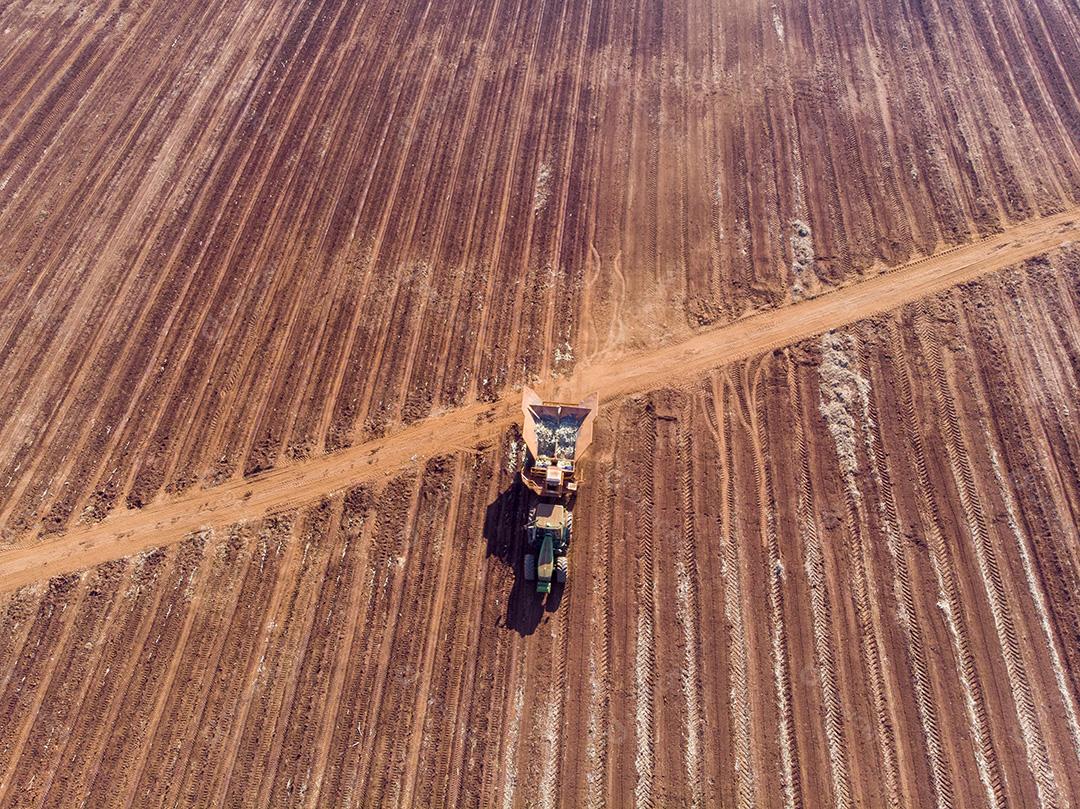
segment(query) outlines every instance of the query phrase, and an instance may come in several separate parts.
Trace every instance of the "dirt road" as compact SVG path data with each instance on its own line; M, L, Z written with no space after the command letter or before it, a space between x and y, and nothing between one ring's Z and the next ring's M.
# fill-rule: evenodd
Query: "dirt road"
M331 454L172 499L162 499L142 509L116 512L101 523L37 543L18 546L0 554L0 591L176 542L203 527L236 523L304 504L352 485L389 476L393 472L434 454L480 446L495 439L517 416L517 394L510 393L494 404L480 403L434 416L386 437ZM598 390L602 402L697 376L709 369L792 343L902 305L1042 253L1080 236L1076 208L1056 215L1026 222L995 236L911 263L810 300L746 318L731 325L701 332L690 339L600 365L583 364L572 379L559 386L557 394L569 398L587 389Z

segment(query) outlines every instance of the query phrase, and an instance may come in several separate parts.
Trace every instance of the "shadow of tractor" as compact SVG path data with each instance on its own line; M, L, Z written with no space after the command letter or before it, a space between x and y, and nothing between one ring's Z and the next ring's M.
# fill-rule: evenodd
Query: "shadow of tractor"
M536 592L536 583L525 580L524 569L524 557L526 553L526 521L532 494L516 479L513 484L502 492L486 509L483 533L487 543L487 554L497 558L513 572L513 584L508 598L505 619L505 626L523 636L531 635L541 623L545 612L551 613L557 610L562 599L563 585L553 584L551 592L546 595Z

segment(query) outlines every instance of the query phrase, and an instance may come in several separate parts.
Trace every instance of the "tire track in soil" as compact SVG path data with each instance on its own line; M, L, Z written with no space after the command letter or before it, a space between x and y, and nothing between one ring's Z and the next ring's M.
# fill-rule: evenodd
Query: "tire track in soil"
M1027 589L1035 608L1045 641L1055 682L1062 703L1075 757L1080 760L1080 725L1076 697L1069 683L1067 666L1063 662L1058 646L1059 641L1054 628L1053 614L1049 607L1037 563L1029 546L1029 540L1013 490L1013 486L997 448L987 387L990 383L979 363L975 363L977 372L969 377L975 382L979 406L977 416L983 442L990 459L990 466L1006 512L1006 520L1013 544L1019 557ZM962 319L967 340L975 343L977 336L965 314ZM1056 288L1048 292L1052 296L1058 292L1056 278L1048 282ZM1055 314L1064 319L1064 312L1058 310ZM1075 323L1075 309L1072 313Z
M1020 324L1026 350L1017 345L1015 349L1035 358L1039 370L1037 378L1041 392L1034 400L1052 403L1044 412L1046 438L1054 437L1049 450L1059 469L1060 487L1073 523L1080 523L1080 493L1076 484L1080 479L1080 437L1070 426L1071 404L1080 399L1080 354L1077 350L1075 335L1080 335L1080 327L1075 310L1066 308L1067 294L1060 298L1045 291L1047 285L1056 289L1066 273L1052 268L1049 261L1034 259L1025 263L1023 275L1004 277L1009 289L1019 293L1012 295L1016 322Z
M163 688L157 717L149 723L147 743L143 746L124 806L163 806L181 778L192 753L192 742L199 734L198 720L202 717L208 684L216 681L216 667L220 662L232 619L243 607L240 602L245 590L246 570L259 541L248 529L233 529L210 549L207 574L201 578L197 596L199 603L190 610L196 621L189 631L190 645L181 645L174 661L173 687Z
M899 673L907 671L909 686L900 692L905 715L921 719L919 681L924 679L929 689L927 719L933 714L936 739L940 739L941 771L954 805L985 804L985 787L980 777L964 683L944 597L926 527L928 515L919 516L922 505L918 469L912 457L902 386L896 382L901 372L900 359L906 353L892 344L896 326L889 320L903 321L904 311L857 326L865 349L858 361L866 366L871 388L868 407L872 419L870 440L876 445L869 461L875 485L889 488L887 495L881 495L876 508L882 540L879 567L884 571L883 592L888 593L890 579L893 598L893 633L897 643L920 637L926 654L919 658L917 644L906 645L907 660L901 652L893 665ZM911 779L924 790L922 800L927 804L944 798L932 793L934 781L931 759L936 744L928 730L922 737L907 734ZM892 556L887 530L894 518L904 553ZM940 457L932 454L923 460L930 475L940 473ZM873 454L879 451L884 455L879 485L876 477L879 464ZM905 612L910 609L912 620L910 635L905 625ZM933 479L938 492L947 491L937 479ZM890 498L896 510L887 510Z
M652 477L652 499L649 519L652 536L665 539L651 558L653 621L651 655L657 663L651 695L655 719L652 725L652 797L659 806L672 802L686 806L691 799L692 781L688 778L686 752L693 744L687 733L692 714L687 706L686 673L680 665L688 652L683 643L693 617L682 610L686 601L685 578L678 577L684 525L682 503L679 432L683 401L679 392L663 389L649 394L645 410L652 423L653 439L651 456L659 460ZM639 582L639 588L648 586Z
M635 590L638 594L633 649L634 739L635 749L634 764L636 777L634 789L635 806L648 808L654 805L654 772L656 763L654 730L656 726L655 717L656 660L655 653L656 592L655 562L653 552L653 518L656 481L654 465L656 442L656 427L651 406L645 405L638 419L637 429L641 444L641 485L638 511L631 530L636 534Z
M893 568L893 592L897 607L897 618L905 638L916 704L922 730L934 799L939 809L951 809L955 800L948 761L940 731L934 693L927 662L926 648L916 609L908 557L910 545L902 536L886 449L882 434L876 393L882 383L874 385L865 351L862 356L864 366L861 372L864 379L870 380L864 437L879 504L879 516ZM856 325L855 330L859 344L868 345L868 328Z
M716 434L722 471L719 498L722 503L720 526L723 543L720 568L724 583L723 588L724 616L730 628L731 641L729 672L730 691L728 709L734 740L734 772L736 805L741 809L751 809L756 806L758 792L752 739L753 713L751 709L749 652L743 610L742 566L740 533L738 529L734 472L733 426L729 396L730 380L726 372L709 376L717 427Z
M60 764L59 760L65 745L72 734L90 683L90 676L106 645L88 640L99 636L109 624L121 588L126 581L126 563L117 561L102 566L85 577L85 593L78 608L63 656L57 661L56 673L48 682L41 705L35 713L12 777L0 787L0 806L38 806L45 795Z
M529 497L511 478L503 483L516 487L501 517L503 524L499 532L497 552L513 565L515 573L508 605L508 622L517 632L513 639L518 670L516 689L507 692L511 725L519 728L520 740L504 748L508 764L514 766L512 777L504 779L500 796L504 806L518 804L525 795L537 806L549 809L557 802L563 779L566 738L564 722L570 633L569 587L553 586L552 593L545 597L537 596L534 586L516 574L526 552L523 525Z
M1006 807L1004 775L990 736L982 681L972 653L965 617L957 585L955 571L944 536L943 523L929 470L924 440L919 428L918 410L913 396L912 371L903 340L895 321L890 321L889 337L896 356L895 386L899 394L908 457L916 471L916 492L923 528L929 540L930 558L940 597L939 606L944 618L957 664L956 668L963 693L978 773L988 805L996 809Z
M411 524L416 486L415 474L408 473L390 481L383 490L373 497L372 532L365 563L360 569L366 600L362 601L349 648L348 662L329 748L328 764L319 796L320 801L329 805L348 805L358 791L358 782L364 772L366 751L370 750L369 723L373 722L372 706L377 706L376 691L382 649L392 636L387 634L389 615L396 614L392 568L397 566L403 542Z
M560 699L561 716L557 741L558 764L552 801L557 806L580 806L584 804L589 748L595 742L594 701L596 694L594 638L600 632L597 600L598 580L605 574L596 567L597 548L595 544L602 531L599 519L604 508L600 500L606 468L596 469L605 450L600 445L598 431L594 431L593 443L579 473L584 483L573 506L573 536L567 571L568 583L563 589L564 597L574 593L573 609L569 616L562 653L566 662L566 677ZM570 602L561 597L557 609L563 611Z
M412 534L422 536L425 528L430 528L431 510L431 484L427 472L432 460L419 481L413 481L408 500L403 506L406 510L400 537L395 540L398 553L387 559L382 586L387 593L387 612L382 618L386 626L384 635L373 649L372 659L368 661L373 673L371 696L361 722L356 726L362 734L354 789L359 795L380 794L400 741L397 733L392 740L380 731L386 721L391 727L404 711L403 686L412 681L412 672L407 670L413 651L414 637L401 638L398 634L400 625L407 622L404 611L414 604L417 594L422 600L429 585L427 574L418 582L407 574L406 567L415 561L417 551L407 541Z
M51 580L26 642L20 651L18 661L0 698L0 774L0 795L10 786L20 756L72 630L79 615L81 603L85 595L84 576L73 574Z
M815 666L818 671L818 681L823 703L823 721L829 759L831 798L835 809L850 809L853 805L852 787L844 729L845 724L835 652L832 640L833 618L823 551L819 536L810 467L810 457L805 427L806 414L800 377L790 359L787 363L788 386L792 393L797 459L799 466L796 511L799 523L805 571L809 588L809 607L812 618Z
M204 559L206 536L199 534L178 546L175 561L169 573L166 589L162 592L134 667L129 674L113 721L109 726L108 737L83 795L86 803L92 806L108 807L125 792L133 770L132 763L142 746L154 704L153 695L163 692L169 663L175 654L182 630L190 613L195 581Z
M803 800L798 746L792 702L790 650L785 619L784 581L786 570L781 553L777 528L777 507L774 493L773 468L770 453L764 399L759 393L763 374L767 373L770 361L767 355L750 376L750 364L744 366L743 391L754 463L754 475L759 506L761 534L766 546L769 584L770 635L773 675L780 725L779 741L782 767L782 782L787 806L795 809L802 806Z
M634 702L635 690L634 670L635 600L637 581L637 527L642 489L646 486L637 440L643 409L641 400L633 400L618 408L612 418L612 462L609 475L611 504L609 538L608 602L605 611L611 620L607 642L608 677L610 688L606 696L607 712L604 718L607 731L600 742L607 756L603 774L607 803L618 805L633 806L636 781L635 768ZM617 435L634 435L635 442L620 442L613 439ZM614 617L626 616L620 625Z
M609 793L609 739L611 732L611 661L613 610L611 595L612 527L615 505L615 477L613 436L622 432L617 428L611 433L601 423L595 429L592 456L593 467L605 476L602 483L598 480L592 484L597 493L586 505L585 519L589 522L583 535L594 538L588 545L590 590L589 599L589 623L585 632L588 639L586 652L587 692L584 710L584 745L572 792L562 791L562 805L582 805L592 808L603 806Z
M280 756L285 725L296 696L297 680L316 616L313 608L318 591L317 584L324 579L329 561L329 529L337 509L337 502L325 499L303 512L295 539L300 557L291 585L278 610L273 615L275 626L252 685L251 703L230 756L222 770L223 777L216 799L235 807L256 807L268 805L270 789Z
M432 651L432 676L414 777L415 786L411 793L412 802L419 805L446 805L456 800L454 780L461 767L454 764L455 756L465 748L470 685L478 681L476 661L491 650L471 651L480 648L475 638L485 600L481 595L488 592L483 554L476 550L451 553L447 555L450 565L443 579L443 587L457 587L460 582L478 581L479 585L475 593L463 587L455 599L455 610L448 612L440 626L438 639ZM491 480L489 487L464 488L453 533L454 538L472 538L476 526L483 525L486 506L493 498L492 486L499 477L491 467L491 456L485 454L469 457L466 462L466 480ZM405 798L411 794L403 791L402 805L409 805Z
M990 453L995 480L1005 501L1008 525L1017 548L1022 558L1026 584L1038 611L1039 620L1051 659L1054 677L1064 709L1075 756L1080 760L1080 724L1075 696L1069 688L1066 670L1057 647L1057 640L1051 616L1034 561L1022 532L1018 508L1003 470L1001 459L993 445L993 439L988 425L983 421L984 439Z
M702 632L700 580L697 562L698 542L694 517L698 513L693 461L694 445L692 404L684 401L680 403L677 455L680 497L681 541L674 568L678 609L676 623L681 625L681 641L683 648L682 671L679 682L685 704L684 745L685 775L689 796L688 807L705 806L704 787L705 780L703 752L707 749L702 704L703 685L699 662L702 658Z
M251 704L276 632L278 614L289 586L301 565L296 513L268 519L260 536L259 566L257 573L249 563L248 581L267 586L264 592L260 590L262 612L240 617L253 623L234 621L229 633L245 628L249 634L237 635L236 651L236 663L244 665L242 677L229 678L226 685L217 682L217 694L224 690L224 699L211 701L208 693L200 737L181 783L182 800L193 806L210 806L220 801L219 793L225 789L251 709ZM277 576L261 576L267 570L276 570ZM216 714L218 722L207 721Z
M1059 791L1036 712L1035 701L1012 615L1007 594L981 505L937 332L927 321L928 313L923 310L915 319L915 332L929 366L930 387L940 420L946 453L964 514L967 532L972 544L1006 670L1030 770L1035 780L1040 805L1050 807L1067 805Z
M713 631L703 631L699 638L703 654L699 662L703 682L713 684L703 690L703 726L709 730L704 751L705 771L703 785L707 802L740 807L736 788L740 785L736 766L736 739L734 719L729 709L734 691L731 677L732 625L726 619L726 579L721 573L725 560L727 495L722 484L728 472L725 462L725 445L719 416L724 410L724 404L715 402L718 374L713 372L700 382L694 404L695 451L691 457L696 485L702 494L694 515L695 530L701 538L699 546L713 548L713 552L696 554L695 562L699 570L702 589L699 605L703 627L712 627Z
M871 533L871 525L859 481L857 446L858 424L867 429L869 388L864 378L843 371L848 366L856 366L853 361L859 350L849 336L831 333L822 337L821 346L826 355L820 367L819 401L821 411L833 440L843 487L844 513L844 550L853 575L852 598L858 627L861 661L869 686L875 721L875 742L884 776L884 799L890 807L898 807L909 800L900 781L900 752L895 732L897 724L894 689L890 688L880 598L868 538Z
M533 638L552 650L543 655L543 663L530 671L528 680L532 683L525 701L525 712L531 720L526 737L531 744L526 744L525 762L519 761L519 769L525 767L518 795L533 796L532 803L540 809L553 809L557 802L565 764L566 734L560 731L565 728L565 707L568 679L567 675L570 640L570 616L571 590L567 586L562 593L557 613L549 623L554 623L554 629L550 634L538 632Z
M1043 460L1046 456L1040 416L1016 390L1015 379L1027 367L1024 357L1011 350L1007 342L1010 338L1009 331L996 321L985 305L984 291L978 286L973 292L980 304L968 312L969 329L976 338L975 346L980 354L980 370L984 378L995 429L999 436L1006 468L1014 470L1012 481L1020 508L1020 515L1032 541L1032 548L1061 640L1063 653L1067 659L1075 662L1077 646L1069 640L1077 636L1078 619L1074 594L1078 580L1076 559L1071 543L1062 540L1070 534L1070 527L1061 515L1064 510L1047 506L1061 501L1052 470L1046 470ZM1077 693L1077 677L1072 673L1073 691Z
M604 516L602 540L603 556L597 561L602 567L601 581L602 585L601 595L603 605L602 628L596 662L597 676L601 682L593 689L591 696L595 703L595 726L590 723L590 739L589 758L592 769L586 777L590 789L588 805L595 807L603 805L603 796L609 787L611 718L611 678L612 626L614 621L610 569L613 557L612 552L611 524L614 499L614 494L607 497Z
M1080 441L1071 418L1073 403L1080 398L1080 351L1076 338L1080 333L1080 321L1075 307L1065 305L1072 299L1069 292L1062 294L1057 291L1061 284L1073 285L1075 277L1065 268L1052 268L1048 259L1031 259L1023 265L1021 272L1007 273L1001 277L1002 293L1013 314L1008 321L1022 337L1006 349L1027 363L1035 360L1034 377L1038 387L1029 401L1044 404L1039 413L1042 429L1036 429L1031 437L1052 460L1057 473L1051 479L1062 516L1060 522L1080 524ZM1073 247L1058 254L1053 262L1059 266L1078 255ZM1073 558L1080 564L1080 554L1073 553ZM1036 292L1030 288L1037 284L1042 291Z
M496 557L499 567L492 569L489 562L487 588L505 594L506 604L503 618L495 617L502 608L501 600L482 606L481 633L487 644L497 644L498 653L484 656L482 674L473 676L488 687L487 699L482 695L470 705L467 727L481 727L486 735L493 728L511 729L497 738L491 751L486 743L471 742L466 755L470 771L454 785L456 793L468 795L471 806L497 805L509 809L518 803L521 794L537 794L520 784L535 785L538 736L543 730L543 720L534 718L550 700L550 693L540 688L550 682L550 654L536 652L533 644L540 640L545 648L553 644L552 632L545 630L543 605L524 576L525 537L521 527L527 512L527 497L515 481L518 461L516 442L499 465L498 491L508 492L485 522L488 555ZM508 643L497 630L502 625L514 631ZM483 757L501 762L494 770L482 764ZM517 429L512 427L503 438L519 441ZM500 707L498 714L486 708L484 701Z
M428 636L433 632L432 621L443 555L453 552L452 538L447 531L453 468L449 458L439 457L428 462L421 479L410 532L421 541L407 544L401 567L403 580L397 618L391 618L391 642L387 648L385 683L372 715L376 728L407 728L422 715L423 693L418 687ZM409 734L400 732L391 735L375 731L371 739L373 747L368 769L358 791L377 805L391 806L399 803L407 761Z
M519 744L521 721L525 700L525 678L520 666L513 665L509 679L514 691L507 689L508 695L512 693L512 700L508 712L508 724L502 725L507 731L500 740L502 777L498 780L500 803L501 809L511 809L515 801L517 782L517 755ZM488 792L484 788L483 793Z
M157 549L141 555L133 561L130 580L123 594L123 607L117 611L124 619L105 640L106 646L90 679L90 686L81 708L76 727L64 747L61 764L44 796L43 806L67 807L72 804L74 796L85 796L97 771L97 767L123 700L126 687L136 667L139 656L148 636L179 553Z

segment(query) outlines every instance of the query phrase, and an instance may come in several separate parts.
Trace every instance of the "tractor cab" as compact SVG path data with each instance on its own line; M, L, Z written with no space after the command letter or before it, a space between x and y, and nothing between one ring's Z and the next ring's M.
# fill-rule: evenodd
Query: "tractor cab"
M550 592L553 580L565 584L567 568L566 563L572 529L572 514L565 506L555 502L539 501L530 512L527 528L528 553L526 557L526 579L537 581L537 592L544 593Z

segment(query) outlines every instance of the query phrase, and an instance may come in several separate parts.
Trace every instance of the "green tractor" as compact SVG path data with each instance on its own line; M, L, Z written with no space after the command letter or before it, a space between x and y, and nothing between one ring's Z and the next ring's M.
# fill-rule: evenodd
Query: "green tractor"
M526 581L536 581L537 593L550 593L553 580L565 585L568 572L568 554L572 532L572 512L562 504L541 501L535 504L530 510L528 522L526 527L528 552L524 562Z
M526 523L527 549L524 564L526 581L535 581L537 593L550 593L553 580L564 585L568 572L568 555L572 533L572 502L582 480L577 472L577 460L592 442L592 426L598 404L596 393L577 405L544 401L534 392L526 387L523 397L523 436L528 450L521 474L522 481L535 497Z

